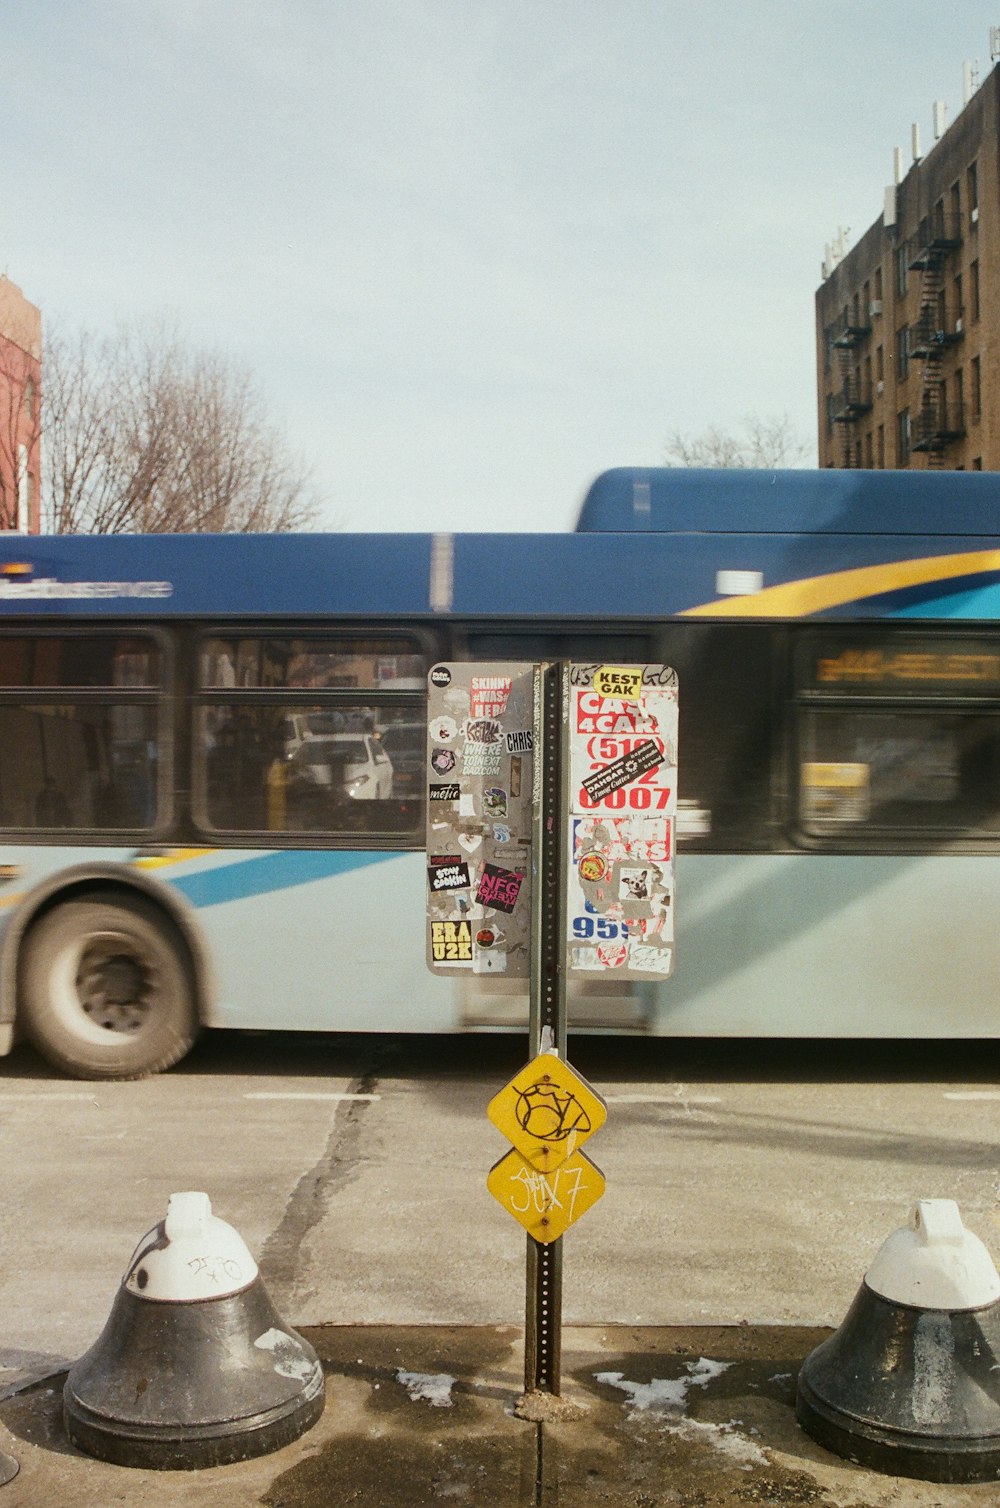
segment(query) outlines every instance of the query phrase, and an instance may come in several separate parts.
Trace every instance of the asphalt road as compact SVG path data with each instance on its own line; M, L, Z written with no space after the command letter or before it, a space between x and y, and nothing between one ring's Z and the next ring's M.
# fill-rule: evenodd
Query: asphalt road
M485 1176L506 1145L484 1114L489 1099L525 1061L523 1036L433 1038L214 1034L172 1073L138 1083L92 1084L57 1077L25 1046L0 1064L0 1136L4 1189L0 1242L0 1393L69 1365L100 1333L129 1255L176 1190L202 1189L253 1250L273 1298L289 1324L521 1324L524 1313L524 1233L486 1192ZM1000 1259L1000 1044L703 1043L587 1038L571 1042L569 1060L608 1100L608 1122L586 1147L607 1178L607 1193L565 1236L564 1314L572 1324L680 1325L755 1323L838 1324L880 1243L902 1223L916 1198L954 1197L967 1223Z

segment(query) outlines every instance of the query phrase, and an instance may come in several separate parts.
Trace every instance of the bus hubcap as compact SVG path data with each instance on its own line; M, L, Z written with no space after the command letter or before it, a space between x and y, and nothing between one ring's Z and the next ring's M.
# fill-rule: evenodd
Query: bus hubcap
M106 1030L127 1033L135 1032L142 1026L149 1012L152 982L149 971L139 958L114 946L96 945L85 950L77 977L77 987L82 1007L92 1022Z

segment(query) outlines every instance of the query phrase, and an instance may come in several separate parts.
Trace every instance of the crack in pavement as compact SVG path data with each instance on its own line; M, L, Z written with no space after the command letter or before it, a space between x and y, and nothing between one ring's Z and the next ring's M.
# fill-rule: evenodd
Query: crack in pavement
M300 1177L287 1203L281 1221L265 1242L259 1256L259 1267L269 1287L281 1292L282 1300L287 1300L297 1277L301 1251L308 1234L324 1218L337 1191L359 1177L361 1139L374 1100L358 1099L338 1103L324 1150L316 1163ZM375 1053L373 1061L349 1085L348 1093L354 1095L373 1095L377 1086L380 1061L385 1055L383 1051ZM296 1295L300 1303L314 1296L314 1289Z

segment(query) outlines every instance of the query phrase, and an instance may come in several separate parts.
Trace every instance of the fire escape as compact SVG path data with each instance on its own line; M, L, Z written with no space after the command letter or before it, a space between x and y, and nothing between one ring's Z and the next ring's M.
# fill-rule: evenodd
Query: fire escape
M832 423L841 426L842 465L845 469L856 465L856 449L853 443L853 425L872 408L872 396L869 385L864 384L856 359L857 350L871 335L871 324L863 322L867 315L867 310L863 316L856 299L852 317L845 308L832 333L832 347L836 353L840 387L832 396Z
M944 363L948 349L963 338L961 309L949 309L945 289L945 274L948 260L962 242L959 217L946 215L940 208L920 224L920 250L908 266L921 272L919 312L910 354L923 362L920 401L912 449L926 453L928 469L942 469L945 463L945 449L965 433L964 415L958 395L949 405Z

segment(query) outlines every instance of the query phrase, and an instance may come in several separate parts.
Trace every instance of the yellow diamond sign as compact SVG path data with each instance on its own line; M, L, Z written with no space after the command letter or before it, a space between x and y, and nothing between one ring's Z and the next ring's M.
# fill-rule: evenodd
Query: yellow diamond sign
M487 1114L494 1126L506 1136L526 1163L535 1170L548 1173L566 1163L583 1142L603 1125L607 1114L605 1101L555 1053L540 1054L514 1077L489 1103Z
M605 1190L605 1180L600 1170L583 1153L575 1152L566 1158L554 1170L542 1172L513 1149L496 1163L488 1175L487 1186L495 1198L526 1230L538 1243L547 1244L556 1240L602 1196Z

